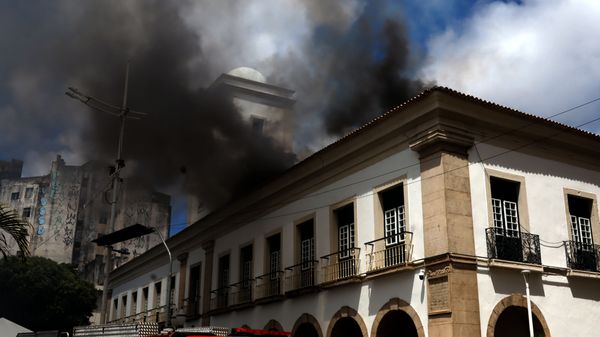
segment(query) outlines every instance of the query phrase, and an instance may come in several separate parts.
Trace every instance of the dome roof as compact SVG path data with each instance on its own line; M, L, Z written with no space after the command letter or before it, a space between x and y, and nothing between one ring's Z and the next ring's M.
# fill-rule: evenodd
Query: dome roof
M266 78L258 71L252 68L246 67L238 67L228 72L228 75L230 75L250 80L263 83L266 83Z

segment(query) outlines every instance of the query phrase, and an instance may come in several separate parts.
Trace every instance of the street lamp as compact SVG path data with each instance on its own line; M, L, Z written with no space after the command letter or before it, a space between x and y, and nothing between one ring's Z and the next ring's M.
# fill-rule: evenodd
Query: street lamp
M154 233L158 235L168 254L169 260L169 271L167 281L166 321L166 326L171 327L171 282L173 265L172 254L160 230L152 227L149 227L139 224L132 225L106 235L101 236L91 241L100 246L107 246L111 251L114 244L125 241L152 233ZM108 287L108 282L106 282L105 287ZM106 278L108 281L108 274Z
M532 318L531 303L529 285L528 281L527 276L530 275L530 270L522 270L521 273L523 276L526 288L527 307L528 313L529 335L530 337L534 337L533 322Z
M129 74L129 62L127 62L123 97L123 101L121 107L110 104L94 97L85 94L73 87L68 87L68 91L64 93L69 97L81 102L92 109L118 117L120 121L120 127L117 152L114 169L111 173L112 183L112 197L110 203L111 207L110 218L110 231L114 232L115 228L117 196L121 179L120 176L120 171L124 166L124 161L122 158L122 153L125 125L126 119L139 119L147 113L131 110L127 105ZM106 257L104 287L106 287L108 275L113 267L112 254L111 250L106 249ZM105 324L107 320L105 314L108 294L106 289L104 289L102 299L100 321Z

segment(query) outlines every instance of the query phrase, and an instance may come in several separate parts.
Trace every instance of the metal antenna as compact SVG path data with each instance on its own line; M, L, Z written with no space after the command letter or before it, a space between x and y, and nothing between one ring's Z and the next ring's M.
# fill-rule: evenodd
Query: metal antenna
M125 119L140 119L148 114L141 112L132 110L127 107L129 72L130 62L128 61L126 66L123 99L122 106L120 107L113 105L91 96L85 94L73 87L68 87L68 91L64 94L72 98L80 101L92 109L118 117L120 121L120 128L117 153L114 170L111 174L112 180L112 197L110 202L111 206L110 225L111 233L115 231L117 197L120 183L120 171L124 166L124 162L122 158L122 152L125 124ZM112 246L106 246L106 260L104 274L103 292L101 306L101 312L100 319L101 323L106 323L108 319L106 313L108 298L108 284L109 274L112 270L113 265L112 256Z

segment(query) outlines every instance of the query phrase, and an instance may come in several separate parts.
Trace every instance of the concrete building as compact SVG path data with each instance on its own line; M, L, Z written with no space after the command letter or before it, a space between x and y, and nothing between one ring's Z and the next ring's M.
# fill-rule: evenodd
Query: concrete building
M97 247L92 241L100 235L110 232L108 226L110 207L105 197L109 190L110 180L107 167L99 163L89 162L80 166L67 165L61 157L57 156L56 160L52 162L50 174L38 177L21 177L22 162L16 161L19 165L17 170L13 169L10 178L0 180L0 202L13 208L25 219L30 222L30 251L32 255L46 257L61 263L70 263L77 267L86 279L98 285L103 283L104 257L105 249ZM118 202L115 230L137 223L158 228L166 238L169 232L170 218L170 197L149 188L131 188L126 181ZM132 255L116 255L115 262L119 265L131 258L139 255L160 242L156 236L148 236L120 244L116 249L127 248ZM16 249L16 243L11 242L12 249Z
M287 152L293 152L293 121L294 91L267 83L265 77L257 70L247 67L239 67L219 76L210 87L222 89L230 96L245 122L252 128L253 132L270 137ZM188 224L193 223L207 215L210 211L203 202L193 195L188 198Z
M534 336L598 336L595 318L600 316L600 275L598 199L600 192L600 136L491 103L445 88L435 86L302 161L263 188L202 219L167 241L174 257L171 289L167 289L169 263L163 247L156 247L110 273L109 286L112 293L108 316L114 322L143 320L165 322L167 296L171 296L176 325L244 326L292 331L292 336L336 337L341 336L529 336L523 270L529 270Z

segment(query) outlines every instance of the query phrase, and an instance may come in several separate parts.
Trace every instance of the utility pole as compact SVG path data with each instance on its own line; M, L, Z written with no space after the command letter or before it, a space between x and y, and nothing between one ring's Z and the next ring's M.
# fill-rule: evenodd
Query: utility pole
M114 170L111 174L112 180L112 190L110 220L110 233L115 232L116 213L117 201L120 182L120 171L124 166L124 161L122 158L122 152L125 124L125 119L141 119L146 113L130 110L127 106L129 71L129 62L128 60L125 73L125 80L122 106L118 107L107 103L93 97L84 94L70 86L65 94L73 99L77 99L93 109L118 117L120 122L120 128L118 140L118 147ZM112 246L106 246L103 290L100 320L103 324L107 323L108 281L109 275L113 268L112 250Z

